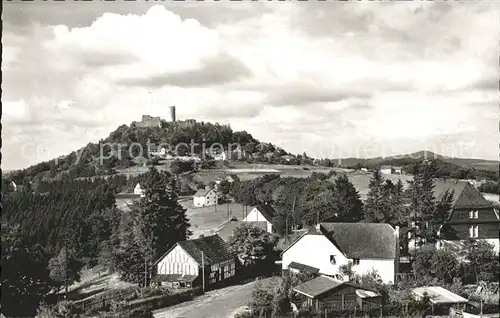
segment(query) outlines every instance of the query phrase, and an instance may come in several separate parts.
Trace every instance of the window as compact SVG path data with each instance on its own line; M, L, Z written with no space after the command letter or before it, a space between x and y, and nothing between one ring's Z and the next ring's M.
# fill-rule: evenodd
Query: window
M469 218L472 219L478 219L478 210L472 210L474 211L469 211Z
M353 261L353 265L359 265L360 261L360 259L356 258L354 258Z
M330 255L330 263L334 265L336 264L335 255Z
M186 283L185 282L181 282L179 283L181 288L185 288L186 287Z
M478 225L472 225L470 226L469 227L469 236L472 238L477 238L478 236Z

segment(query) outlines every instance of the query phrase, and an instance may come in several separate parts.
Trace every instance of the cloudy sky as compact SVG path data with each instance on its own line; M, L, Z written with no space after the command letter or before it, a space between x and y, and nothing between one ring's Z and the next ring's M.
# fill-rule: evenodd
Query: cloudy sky
M95 2L5 2L3 11L2 92L2 169L20 168L64 154L105 137L121 124L128 124L146 114L168 118L168 106L176 104L178 117L232 124L233 129L246 130L262 141L270 141L294 153L306 152L313 157L371 157L414 152L425 148L447 155L493 159L498 159L498 59L500 2L316 2L244 2L240 3L216 2L178 3L142 2L115 3L99 1Z

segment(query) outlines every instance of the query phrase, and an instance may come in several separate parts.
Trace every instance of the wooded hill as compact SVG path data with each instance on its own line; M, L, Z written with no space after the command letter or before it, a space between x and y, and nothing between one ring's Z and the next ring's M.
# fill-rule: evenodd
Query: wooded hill
M287 154L284 150L270 143L262 143L245 131L233 131L229 125L223 125L201 122L188 125L180 125L176 123L162 122L161 127L138 127L133 122L130 126L124 125L120 126L106 138L94 143L89 143L84 147L59 158L37 164L24 169L10 172L5 178L20 184L37 179L54 178L65 172L72 178L114 174L116 169L121 169L136 165L140 152L140 147L133 147L131 157L127 146L137 143L143 147L145 160L151 159L148 152L148 140L151 145L170 145L174 147L182 142L190 145L191 141L200 144L194 148L195 154L200 154L203 150L201 145L204 144L207 150L213 143L218 143L226 147L230 144L239 144L246 153L259 153L263 154L271 152L283 155ZM100 160L101 145L103 149L103 158L111 157L102 161L102 166ZM120 152L118 145L123 145Z

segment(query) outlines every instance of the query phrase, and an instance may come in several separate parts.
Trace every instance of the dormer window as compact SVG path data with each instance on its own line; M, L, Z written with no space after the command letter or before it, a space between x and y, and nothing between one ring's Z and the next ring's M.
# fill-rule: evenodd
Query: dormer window
M335 255L330 255L330 263L334 265L336 264L336 262Z
M478 219L478 210L471 210L473 211L469 211L469 219Z

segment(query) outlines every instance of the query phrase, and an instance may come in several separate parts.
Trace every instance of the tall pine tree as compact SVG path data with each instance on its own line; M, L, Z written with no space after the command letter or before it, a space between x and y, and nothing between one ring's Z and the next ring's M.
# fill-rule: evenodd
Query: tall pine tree
M136 243L143 256L145 264L151 264L167 250L179 241L186 240L190 234L189 228L190 224L186 214L186 210L178 202L178 196L176 192L176 182L172 175L165 172L159 172L156 168L152 167L148 172L148 176L143 185L144 193L144 197L132 205L130 213L132 217L133 231Z
M367 222L374 223L383 223L385 220L385 215L387 212L388 207L389 209L387 194L387 187L384 187L384 179L380 171L381 170L375 170L370 180L369 185L369 190L365 204L364 209L364 218Z
M357 222L363 219L363 204L360 198L359 194L353 184L351 183L346 175L342 175L336 179L334 183L335 189L333 201L333 209L334 213L337 217L339 222Z
M414 180L410 184L409 192L411 201L410 208L412 212L411 216L414 226L414 233L413 238L418 246L430 243L435 243L439 238L439 231L445 222L452 205L454 193L447 191L438 202L434 196L434 187L435 185L434 178L436 174L436 169L433 162L425 162L418 173L414 176Z

